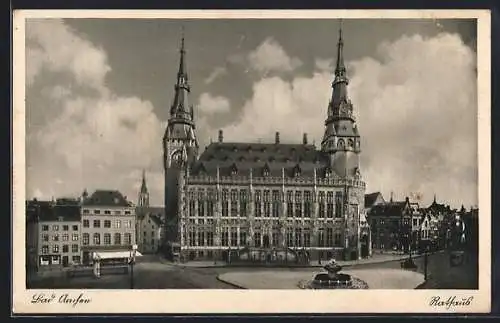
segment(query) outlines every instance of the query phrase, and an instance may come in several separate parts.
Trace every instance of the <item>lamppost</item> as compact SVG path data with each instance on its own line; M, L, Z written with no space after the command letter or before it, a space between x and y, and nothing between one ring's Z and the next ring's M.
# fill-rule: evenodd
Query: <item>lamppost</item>
M130 288L133 289L134 289L134 269L136 252L138 247L137 244L133 244L131 247L129 260L130 270L131 268L130 283Z

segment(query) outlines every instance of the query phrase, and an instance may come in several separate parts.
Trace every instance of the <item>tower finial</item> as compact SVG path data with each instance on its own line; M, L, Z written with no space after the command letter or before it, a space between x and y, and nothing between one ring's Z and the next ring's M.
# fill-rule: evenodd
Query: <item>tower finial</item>
M142 171L142 178L141 189L141 193L147 193L146 177L146 173L144 168Z
M433 201L435 205L436 203L436 194L434 194L434 200Z

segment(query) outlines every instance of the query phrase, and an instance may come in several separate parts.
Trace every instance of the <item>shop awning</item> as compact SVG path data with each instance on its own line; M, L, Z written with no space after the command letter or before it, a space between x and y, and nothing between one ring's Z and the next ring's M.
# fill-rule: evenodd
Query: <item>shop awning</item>
M132 252L128 251L99 251L95 253L98 258L103 259L116 259L129 258ZM138 251L136 251L135 254L136 258L143 255Z

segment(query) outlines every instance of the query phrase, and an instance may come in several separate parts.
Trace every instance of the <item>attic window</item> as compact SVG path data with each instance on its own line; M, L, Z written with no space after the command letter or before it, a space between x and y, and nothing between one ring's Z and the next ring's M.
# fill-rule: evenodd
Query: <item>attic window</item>
M299 166L298 165L294 168L293 173L294 177L299 177L301 175L301 171Z
M233 176L237 175L238 170L237 169L236 165L234 163L231 167L231 175Z
M252 151L252 147L250 146L248 146L246 150L249 152L251 152Z
M268 169L267 164L263 169L263 176L265 177L269 176L269 167Z
M264 146L262 149L261 147L261 152L266 152L266 148Z
M245 157L241 156L237 159L240 161L244 161L245 159Z
M331 176L331 169L329 168L328 167L325 171L325 176L326 178L330 178Z
M260 160L260 157L255 157L254 161L257 162L261 161Z
M114 199L114 203L117 204L119 204L119 200L116 196Z
M268 160L271 162L275 161L275 157L274 156L270 156Z
M233 146L232 150L234 151L232 152L237 152L238 150L236 146Z

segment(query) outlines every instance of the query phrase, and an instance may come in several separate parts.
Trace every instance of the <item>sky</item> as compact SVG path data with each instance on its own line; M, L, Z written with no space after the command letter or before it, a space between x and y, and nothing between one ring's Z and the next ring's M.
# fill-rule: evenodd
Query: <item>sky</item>
M336 19L267 20L71 19L28 19L26 26L26 130L27 197L43 199L65 196L79 196L83 190L117 189L136 204L143 168L145 171L152 205L163 205L162 139L173 95L178 64L181 31L184 27L187 64L197 134L202 152L221 128L226 142L273 142L275 132L279 130L282 143L300 143L304 132L319 148L331 91L339 23ZM435 194L440 203L449 203L454 207L477 205L477 111L476 20L348 19L343 21L344 51L350 81L349 90L362 138L361 173L367 184L367 192L380 191L388 201L392 191L395 199L420 196L422 206L432 203Z

